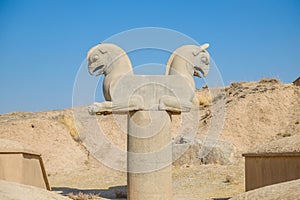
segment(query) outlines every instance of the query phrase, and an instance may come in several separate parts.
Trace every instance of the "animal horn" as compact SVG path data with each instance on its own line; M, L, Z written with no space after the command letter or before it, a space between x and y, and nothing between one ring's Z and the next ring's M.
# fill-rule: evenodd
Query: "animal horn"
M199 50L198 48L197 50L193 52L194 56L196 56L202 51L206 50L209 46L209 44L207 43L204 44L199 46Z
M209 45L210 44L206 43L202 45L200 45L200 47L202 50L206 50L209 46Z

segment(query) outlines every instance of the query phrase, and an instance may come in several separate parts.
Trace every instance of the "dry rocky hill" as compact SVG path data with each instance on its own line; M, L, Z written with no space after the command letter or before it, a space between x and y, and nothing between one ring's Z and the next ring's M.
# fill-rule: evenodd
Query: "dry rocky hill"
M199 121L195 137L190 137L187 129L179 131L182 118L178 115L173 117L174 149L186 146L187 150L173 165L173 181L174 199L205 199L223 197L231 197L244 191L244 160L241 155L249 150L272 141L300 134L300 88L291 84L281 84L277 79L263 79L258 82L245 82L233 83L216 94L211 90L204 88L196 92L199 101L200 111ZM34 113L17 112L0 115L0 132L1 138L15 140L26 144L42 154L49 180L53 189L65 194L82 192L95 194L94 199L99 193L99 198L114 198L125 196L126 174L109 168L98 162L82 143L80 139L87 137L82 134L85 128L85 121L76 121L73 117L73 109L60 110ZM118 120L115 115L97 116L97 121L101 123L101 127L107 139L120 149L126 150L126 116L119 116ZM76 109L88 117L85 107ZM221 125L216 131L211 125L216 123ZM224 119L215 117L222 115L223 110L225 114ZM74 195L68 195L74 199Z

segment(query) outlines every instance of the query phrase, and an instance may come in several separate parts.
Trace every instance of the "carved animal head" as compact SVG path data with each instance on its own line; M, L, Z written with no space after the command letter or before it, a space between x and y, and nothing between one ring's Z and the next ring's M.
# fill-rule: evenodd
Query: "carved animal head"
M93 47L89 50L87 55L88 65L88 70L91 75L92 75L96 72L96 76L98 76L102 74L106 75L110 73L114 74L114 75L123 73L126 74L132 74L132 66L129 58L124 50L118 46L114 44L105 43L101 43Z
M186 75L188 74L200 77L204 77L208 74L210 65L210 58L209 54L206 50L209 46L209 44L204 44L200 46L192 45L185 45L175 50L175 51L171 56L168 62L166 74L179 74ZM186 73L187 74L182 74L182 73Z
M203 75L204 77L208 74L210 66L210 56L208 52L205 50L209 47L209 43L208 45L207 43L202 45L197 48L196 49L193 53L194 57L195 56L194 69L194 76L202 77ZM201 74L198 73L201 72Z
M106 44L98 44L90 49L87 54L88 66L88 70L90 74L90 75L94 75L95 72L97 72L96 76L98 76L105 73L106 68L107 70L107 65L110 63L111 59L111 58L107 50Z

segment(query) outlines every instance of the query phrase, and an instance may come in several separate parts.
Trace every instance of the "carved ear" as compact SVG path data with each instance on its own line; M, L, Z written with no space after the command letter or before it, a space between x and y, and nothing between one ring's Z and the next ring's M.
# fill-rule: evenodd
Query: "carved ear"
M99 51L103 54L107 53L107 50L106 50L102 48L98 48Z
M202 45L200 45L200 47L202 50L206 50L209 46L209 45L210 44L206 43Z
M199 48L193 52L193 55L196 56L201 52L206 50L209 46L209 44L207 43L204 44L199 46Z

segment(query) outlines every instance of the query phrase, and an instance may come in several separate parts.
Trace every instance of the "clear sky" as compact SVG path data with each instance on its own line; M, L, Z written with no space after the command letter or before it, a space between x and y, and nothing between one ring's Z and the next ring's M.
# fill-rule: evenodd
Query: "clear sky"
M200 43L209 42L210 46L209 51L220 71L225 84L237 81L247 81L258 80L264 77L275 77L286 83L290 83L300 75L300 0L249 0L239 1L233 0L157 1L97 1L51 0L47 1L29 0L0 0L0 113L19 111L38 111L67 108L72 106L72 91L77 72L89 48L115 34L130 29L144 27L162 27L172 29L183 33L191 37ZM143 55L137 54L130 55L133 65L144 64ZM167 60L168 55L163 59ZM156 58L153 56L154 63Z

